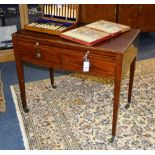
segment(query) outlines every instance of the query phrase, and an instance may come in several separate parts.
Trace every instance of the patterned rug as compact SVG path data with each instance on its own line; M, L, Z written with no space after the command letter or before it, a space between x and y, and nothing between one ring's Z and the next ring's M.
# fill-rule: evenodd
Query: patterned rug
M1 80L1 70L0 73L0 112L4 112L5 110L5 102L3 90L3 84Z
M123 150L132 149L155 149L155 75L155 59L151 59L138 62L134 81L132 102L129 109L124 109L127 102L128 78L125 78L122 83L122 89L121 94L117 128L117 135L113 143L109 143L109 138L111 138L112 109L113 91L113 84L103 84L100 79L86 78L84 81L82 76L72 75L67 75L54 78L57 88L52 90L49 79L34 82L26 84L27 103L30 110L28 114L23 113L21 106L21 102L19 94L19 90L18 86L11 86L11 88L21 128L26 149L39 149L43 150L50 149L48 150L63 149L81 149L86 150L90 149L97 150L107 150L119 149Z

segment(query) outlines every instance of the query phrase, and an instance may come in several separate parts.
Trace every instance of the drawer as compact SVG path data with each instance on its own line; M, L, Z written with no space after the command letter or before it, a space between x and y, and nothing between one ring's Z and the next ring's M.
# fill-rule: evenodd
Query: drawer
M87 73L89 74L101 77L114 77L115 73L115 65L116 65L114 57L104 56L103 55L101 56L94 54L93 55L90 51L89 57L90 67L90 71ZM77 72L83 72L83 60L85 53L73 51L66 50L64 51L63 52L63 69L70 70Z
M61 67L61 49L53 47L50 47L42 45L37 44L39 45L28 42L24 42L18 41L16 46L18 47L17 54L16 52L15 56L17 59L21 59L27 61L29 61L35 64L35 63L37 64L48 65L54 67Z

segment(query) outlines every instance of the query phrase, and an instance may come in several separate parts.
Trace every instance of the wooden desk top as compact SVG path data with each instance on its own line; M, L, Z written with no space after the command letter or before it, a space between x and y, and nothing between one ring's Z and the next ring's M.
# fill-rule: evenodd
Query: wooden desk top
M23 30L18 31L17 33L13 34L13 38L17 36L23 39L29 39L30 42L34 42L38 41L39 42L40 40L45 43L43 44L58 46L67 49L71 49L73 48L77 50L97 50L95 49L99 50L118 53L124 53L132 43L134 40L138 35L140 31L141 30L135 29L131 29L131 30L118 36L108 40L95 45L96 46L91 46L91 47L79 44L62 38L58 36L46 34L35 32Z

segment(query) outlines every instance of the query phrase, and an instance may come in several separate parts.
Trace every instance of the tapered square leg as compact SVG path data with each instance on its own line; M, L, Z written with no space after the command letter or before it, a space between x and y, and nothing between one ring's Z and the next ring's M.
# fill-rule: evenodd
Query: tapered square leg
M111 137L110 142L113 142L116 134L116 130L117 122L118 115L119 103L120 93L121 83L121 79L117 79L115 80L114 89L114 95L113 108L113 112L112 127L112 139Z
M29 109L27 107L26 98L25 89L25 85L24 74L23 63L20 61L16 61L16 68L18 77L19 85L20 93L21 97L22 105L24 112L27 112L25 113L29 112Z
M131 99L132 91L134 76L135 70L136 58L136 56L130 66L130 71L129 75L130 73L129 82L128 96L128 105L127 103L125 107L126 109L130 107Z
M50 77L52 88L56 89L56 86L54 84L54 72L53 68L49 68L50 73Z
M121 68L122 64L122 57L119 57L117 62L116 65L115 81L114 82L114 95L113 106L113 110L112 125L112 139L111 137L110 142L113 142L116 134L116 128L117 124L118 112L119 107L120 93L121 88L122 74L122 66Z

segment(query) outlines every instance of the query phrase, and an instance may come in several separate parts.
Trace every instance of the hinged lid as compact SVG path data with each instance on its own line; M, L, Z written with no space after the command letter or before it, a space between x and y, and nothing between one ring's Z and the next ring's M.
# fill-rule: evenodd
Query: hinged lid
M32 23L28 24L24 26L24 29L32 31L40 32L45 33L57 35L60 35L61 33L74 28L77 26L79 11L79 5L75 4L44 4L43 7L43 15L42 19L40 19Z

